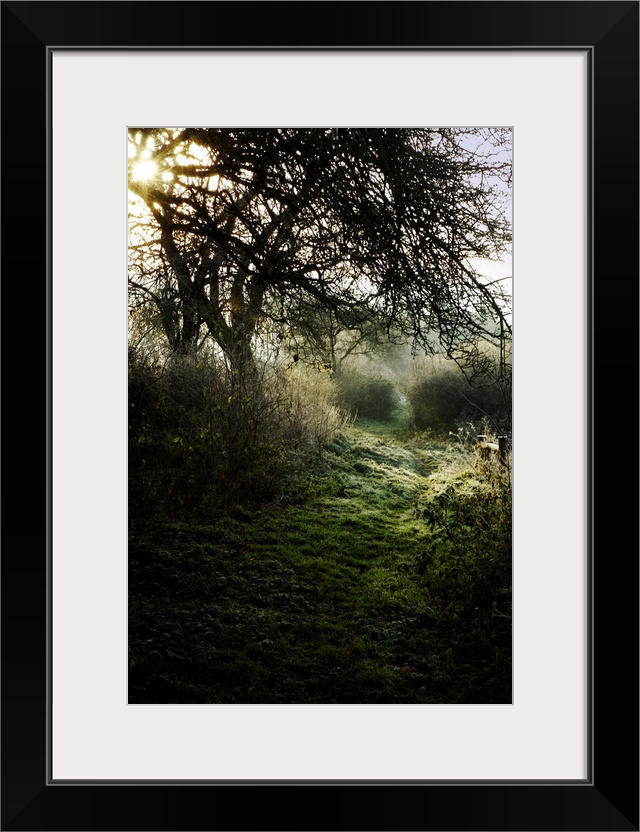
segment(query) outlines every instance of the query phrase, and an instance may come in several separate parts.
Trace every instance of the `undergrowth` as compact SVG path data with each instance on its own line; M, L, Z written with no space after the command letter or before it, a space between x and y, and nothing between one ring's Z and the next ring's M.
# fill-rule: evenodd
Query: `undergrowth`
M449 476L439 475L430 479L415 512L429 530L430 538L420 557L419 568L424 577L423 585L431 603L438 612L439 631L470 667L483 664L482 673L491 668L489 690L494 701L510 701L506 696L511 676L512 632L512 490L510 457L500 460L497 455L489 460L476 454L473 468L463 469Z
M511 596L510 467L476 459L473 449L426 433L410 437L400 423L382 428L361 420L328 443L314 461L291 476L270 503L256 507L238 501L204 518L166 516L161 510L130 518L129 581L130 703L383 704L503 704L511 701Z

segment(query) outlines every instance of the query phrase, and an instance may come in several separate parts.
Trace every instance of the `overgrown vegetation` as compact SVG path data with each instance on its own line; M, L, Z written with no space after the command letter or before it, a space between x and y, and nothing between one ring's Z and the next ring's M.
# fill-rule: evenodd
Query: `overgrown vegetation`
M409 442L403 423L359 420L326 446L323 456L287 479L277 499L254 507L239 502L199 519L187 513L170 516L158 508L154 517L134 517L130 524L130 702L135 703L503 703L511 701L510 654L510 507L507 470L478 461L472 448L419 433Z
M510 363L500 362L490 353L464 372L452 361L447 361L440 356L426 358L416 363L412 376L406 385L406 394L411 406L415 429L422 431L431 429L437 432L444 432L471 429L472 433L482 433L481 426L488 422L492 433L511 433L511 390Z
M366 374L355 370L347 370L339 375L337 379L339 401L341 406L355 416L385 421L391 419L399 403L396 386L390 379L377 375Z
M511 457L508 449L503 455L478 449L473 468L461 467L456 471L442 469L430 479L415 512L430 528L431 538L420 559L420 570L427 577L424 585L431 602L438 611L442 631L448 632L452 651L458 650L470 661L485 662L492 671L489 678L489 695L499 701L510 685L512 640L512 502Z
M251 506L276 496L288 472L308 463L346 424L349 418L337 407L335 391L327 375L296 366L256 365L255 372L238 374L212 358L173 355L163 363L149 361L142 353L129 354L129 428L130 514L137 515L154 506L166 513L191 515L241 501Z
M510 383L511 304L509 276L484 274L484 263L510 255L511 130L503 128L378 128L249 129L133 127L129 130L129 701L133 703L510 703L511 580Z

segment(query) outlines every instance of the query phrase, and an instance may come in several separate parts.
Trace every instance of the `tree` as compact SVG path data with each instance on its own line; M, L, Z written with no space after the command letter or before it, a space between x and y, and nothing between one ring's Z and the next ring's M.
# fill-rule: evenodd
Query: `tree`
M352 315L346 319L338 312L318 306L312 309L307 307L304 311L296 315L292 314L293 310L288 310L289 322L287 329L288 335L280 333L277 339L289 355L301 358L311 364L331 371L336 376L340 374L345 360L358 356L380 354L390 346L404 344L405 340L400 334L385 331L378 317L373 312L365 310L357 322Z
M203 339L212 339L233 369L244 374L252 365L256 337L290 338L293 332L311 332L319 321L358 333L383 332L406 335L418 349L434 352L434 331L445 354L460 360L477 340L504 344L511 336L509 298L496 283L487 283L471 264L475 258L497 259L510 248L509 193L511 172L510 131L501 129L301 129L135 128L130 131L130 252L129 275L132 303L153 303L171 349L194 352Z

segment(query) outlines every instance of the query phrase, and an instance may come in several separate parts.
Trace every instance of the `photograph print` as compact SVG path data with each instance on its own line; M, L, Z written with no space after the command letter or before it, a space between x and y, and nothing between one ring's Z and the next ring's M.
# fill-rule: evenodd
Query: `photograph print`
M144 127L128 128L128 700L129 704L416 704L511 704L512 684L512 129L503 126L258 128Z

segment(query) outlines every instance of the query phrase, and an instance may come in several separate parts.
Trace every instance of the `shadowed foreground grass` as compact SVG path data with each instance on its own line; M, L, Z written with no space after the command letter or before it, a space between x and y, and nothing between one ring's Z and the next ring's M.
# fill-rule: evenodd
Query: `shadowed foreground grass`
M255 512L241 506L203 520L130 520L129 573L130 703L258 703L262 704L379 703L507 703L511 701L511 629L510 608L511 560L510 513L499 500L505 496L490 471L478 470L471 453L448 443L373 422L360 422L326 450L313 468L299 473L278 502Z

